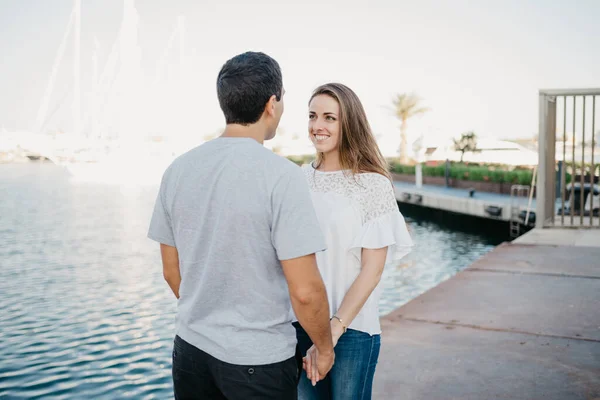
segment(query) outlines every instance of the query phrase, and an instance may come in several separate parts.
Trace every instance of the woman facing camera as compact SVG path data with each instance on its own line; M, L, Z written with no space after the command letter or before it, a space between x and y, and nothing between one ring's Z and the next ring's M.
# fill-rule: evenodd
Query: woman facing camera
M300 399L370 399L374 375L380 349L380 328L379 317L380 281L385 264L400 259L411 251L412 242L403 217L399 211L386 163L372 133L363 107L358 97L350 88L337 82L319 86L313 93L309 102L308 129L309 137L316 149L316 161L302 167L311 189L312 200L328 249L317 254L317 263L327 289L331 315L331 327L335 353L335 364L326 377L319 377L316 362L318 351L302 327L296 322L299 351L307 356L303 360L304 373L298 388Z

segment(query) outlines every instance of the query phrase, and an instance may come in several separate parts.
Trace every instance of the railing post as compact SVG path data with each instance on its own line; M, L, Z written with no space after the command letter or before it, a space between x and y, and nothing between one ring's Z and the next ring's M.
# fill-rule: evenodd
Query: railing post
M546 151L545 155L546 159L546 182L547 186L546 199L546 221L554 225L556 212L556 133L557 105L556 96L552 96L546 95L546 102L547 112L546 119Z
M556 197L555 154L556 118L556 97L540 92L539 99L539 136L538 151L539 155L538 172L536 210L536 228L542 228L549 222L554 222Z
M591 148L588 141L590 124L593 136L596 130L596 101L600 93L600 88L590 88L588 89L552 89L539 91L539 112L538 169L536 193L536 228L553 227L581 227L585 225L593 226L598 217L593 215L596 201L590 191L590 187L593 191L594 184L590 184L587 188L585 183L587 179L586 166L591 161L592 166L590 173L593 181L597 164L595 156L596 140L592 137ZM559 111L562 116L561 124L562 160L557 166L556 153L557 121ZM572 123L571 132L567 130L567 118L568 114ZM555 220L559 206L561 211L560 220ZM566 221L565 206L569 211L569 222ZM558 98L562 99L561 110L558 110ZM585 102L591 99L591 111ZM567 173L570 177L570 182L567 187ZM579 105L583 108L578 112ZM561 205L557 204L557 197Z
M540 92L539 97L539 122L538 145L538 171L536 197L536 217L535 228L543 228L547 217L546 212L546 204L547 186L548 182L546 180L547 174L546 172L548 167L546 163L547 141L547 123L547 96Z

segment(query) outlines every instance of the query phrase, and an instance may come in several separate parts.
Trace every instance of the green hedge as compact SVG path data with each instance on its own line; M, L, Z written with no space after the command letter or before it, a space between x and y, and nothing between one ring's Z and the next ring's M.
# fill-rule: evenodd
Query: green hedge
M531 184L533 170L528 168L519 168L509 169L505 166L493 165L480 166L476 165L469 165L458 163L451 163L450 170L450 177L456 179L472 181L487 181L497 183L505 183L527 185ZM388 160L391 172L400 174L415 175L415 165L404 165ZM445 164L441 164L436 166L431 166L423 165L423 176L441 177L445 177ZM311 155L305 156L290 156L287 158L299 165L311 162L315 157ZM570 183L572 178L571 174L566 172L566 182Z
M311 162L315 159L315 155L306 155L302 156L288 156L287 158L291 161L301 166L301 165L306 164Z
M531 185L533 170L527 169L509 169L490 166L472 166L456 163L450 165L450 177L456 179L471 181L487 181L497 183L503 183ZM445 164L435 166L431 166L423 165L422 170L424 176L441 177L445 177ZM403 165L394 163L390 163L391 170L393 173L415 175L415 166ZM571 174L566 174L567 183L571 182Z

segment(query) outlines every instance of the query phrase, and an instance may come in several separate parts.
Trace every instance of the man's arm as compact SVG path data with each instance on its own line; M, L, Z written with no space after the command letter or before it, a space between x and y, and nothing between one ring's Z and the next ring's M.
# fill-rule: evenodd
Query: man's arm
M179 267L179 261L178 252L176 248L162 243L160 245L162 261L163 265L163 274L164 278L177 298L179 299L179 290L181 281L181 277Z
M292 306L300 324L310 337L318 351L321 359L318 360L320 377L324 377L329 371L334 362L334 354L329 317L329 307L326 290L317 266L314 253L301 257L281 261L283 269L288 285Z
M313 384L328 373L332 366L335 357L332 340L329 319L329 306L325 287L316 264L315 252L324 250L326 246L312 202L310 191L302 170L296 166L290 166L274 186L272 194L272 216L271 239L286 278L292 305L299 322L312 340L314 344L312 352L304 358L311 361L311 367L315 370Z

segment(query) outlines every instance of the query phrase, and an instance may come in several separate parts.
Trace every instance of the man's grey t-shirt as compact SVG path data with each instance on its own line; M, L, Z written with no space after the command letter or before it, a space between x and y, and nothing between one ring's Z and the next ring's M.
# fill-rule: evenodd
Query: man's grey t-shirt
M295 354L296 338L290 315L291 307L287 285L280 262L324 250L325 244L312 204L308 185L300 168L288 160L274 154L251 138L217 138L189 151L175 160L164 174L148 233L149 238L178 249L181 277L178 305L177 334L184 340L220 360L231 364L250 365L270 364L288 359Z

